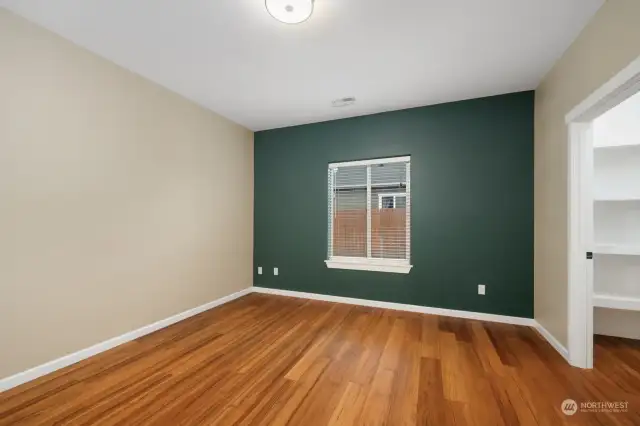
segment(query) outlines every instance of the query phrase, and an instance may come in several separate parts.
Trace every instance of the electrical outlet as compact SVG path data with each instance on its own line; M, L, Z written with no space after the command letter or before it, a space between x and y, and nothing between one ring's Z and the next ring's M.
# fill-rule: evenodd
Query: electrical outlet
M262 275L263 271L262 272L262 268L260 265L258 268L258 274L261 275Z
M274 272L274 276L276 276L280 273L279 272L277 267L274 267L273 272Z
M486 293L486 288L484 284L479 284L478 287L478 294L481 295L485 295Z

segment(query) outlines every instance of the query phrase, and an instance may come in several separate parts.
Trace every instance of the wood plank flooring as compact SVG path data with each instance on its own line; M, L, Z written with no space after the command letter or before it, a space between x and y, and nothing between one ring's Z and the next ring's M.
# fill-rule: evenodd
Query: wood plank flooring
M505 425L640 425L640 343L620 339L597 337L595 350L596 367L592 372L572 368L531 328L256 294L252 294L19 387L0 394L0 425L272 425L421 425ZM570 398L578 401L628 401L627 413L578 413L569 417L561 412L561 401Z

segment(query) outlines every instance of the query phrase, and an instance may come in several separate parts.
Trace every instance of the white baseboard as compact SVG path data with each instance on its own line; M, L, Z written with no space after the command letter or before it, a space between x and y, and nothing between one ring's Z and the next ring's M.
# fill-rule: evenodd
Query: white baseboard
M120 345L156 331L193 316L241 297L251 292L253 288L248 288L191 309L110 339L81 350L27 370L5 378L0 380L0 392L2 392L50 373Z
M545 328L540 324L536 321L535 327L541 336L546 340L547 340L552 347L569 363L570 363L568 350Z
M545 329L533 319L529 318L516 317L413 305L310 293L259 287L251 287L240 291L170 317L142 327L76 352L0 380L0 393L7 390L45 375L120 345L156 331L198 314L236 299L252 292L270 294L372 307L469 319L535 327L540 333L564 358L568 360L568 351Z
M253 292L309 299L372 307L444 316L486 321L528 326L537 326L535 319L473 312L456 310L421 306L379 301L319 294L259 287L252 287Z

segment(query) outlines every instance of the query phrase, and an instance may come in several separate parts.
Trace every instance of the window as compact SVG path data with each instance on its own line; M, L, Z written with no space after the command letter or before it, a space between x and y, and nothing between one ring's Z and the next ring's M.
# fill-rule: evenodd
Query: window
M410 157L396 157L392 158L336 163L329 164L328 173L328 255L326 263L329 268L367 270L385 272L408 273L411 269L410 258Z
M378 209L389 208L404 208L406 205L406 193L382 194L382 193L378 195Z

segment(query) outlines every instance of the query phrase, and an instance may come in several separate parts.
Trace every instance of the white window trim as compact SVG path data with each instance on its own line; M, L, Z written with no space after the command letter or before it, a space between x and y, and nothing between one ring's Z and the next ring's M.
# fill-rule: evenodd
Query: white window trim
M328 259L324 262L329 269L343 269L408 274L413 266L410 262L410 200L406 204L406 212L407 216L406 227L407 236L406 241L406 259L393 259L371 258L371 188L376 185L371 184L370 168L367 168L367 257L349 257L333 256L333 243L329 244ZM394 208L396 196L410 197L410 156L334 163L329 163L329 185L335 189L335 172L339 167L366 166L403 162L407 163L406 192L400 193L379 194L379 208L381 208L381 201L383 196L394 196ZM333 219L335 211L335 195L331 194L328 199L329 205L328 238L331 243L333 236Z
M378 159L364 160L344 162L330 163L329 168L347 167L356 166L365 166L381 164L397 163L406 162L410 162L410 156L404 156L402 157L394 157Z
M380 193L378 196L378 209L382 209L382 199L385 197L393 197L393 208L396 208L396 197L405 197L406 199L407 194L405 193Z
M371 182L371 167L367 167L367 190L366 197L367 219L367 240L366 244L367 254L367 258L371 258L372 256L371 250L372 242L371 230L372 230L371 195L371 189L372 191Z
M412 266L408 260L402 259L381 259L371 258L349 257L340 257L334 256L329 260L325 260L327 267L333 269L338 269L359 270L381 272L398 273L402 273L406 274L410 272Z

